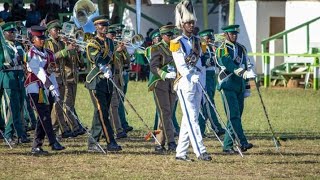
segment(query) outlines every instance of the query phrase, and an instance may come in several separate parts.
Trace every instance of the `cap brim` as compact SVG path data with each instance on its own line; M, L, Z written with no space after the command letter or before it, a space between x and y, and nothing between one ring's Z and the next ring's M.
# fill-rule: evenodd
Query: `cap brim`
M40 39L47 39L47 36L43 35L39 36L35 36L38 37Z

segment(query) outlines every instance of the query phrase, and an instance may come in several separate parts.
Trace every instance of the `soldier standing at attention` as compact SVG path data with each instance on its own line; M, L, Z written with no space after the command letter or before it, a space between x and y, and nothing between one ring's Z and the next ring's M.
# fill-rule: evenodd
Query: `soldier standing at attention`
M27 77L25 83L27 93L30 98L30 102L35 109L38 115L38 120L36 128L31 152L36 155L47 154L49 153L43 150L42 147L45 136L48 136L49 144L52 148L52 150L61 150L66 149L57 141L51 122L51 111L53 106L53 102L59 101L59 94L56 79L53 73L55 66L55 58L53 52L45 48L44 49L45 38L46 38L45 34L46 28L41 26L31 26L32 41L33 45L26 56L27 70Z
M158 129L162 131L158 134L156 136L161 145L157 145L154 150L159 153L166 151L165 147L165 143L167 140L168 147L168 151L175 151L177 146L174 139L174 129L172 121L172 116L176 100L177 99L176 94L173 89L173 82L176 77L176 70L173 59L171 51L169 49L169 45L170 41L174 35L175 26L171 25L167 25L160 28L160 33L162 38L161 42L156 44L151 47L151 52L150 67L151 75L148 87L149 91L153 91L158 114L159 114L160 120L158 125Z
M216 48L213 44L214 39L213 34L214 30L210 29L208 29L200 32L199 33L200 38L206 43L206 52L202 54L201 58L202 64L202 65L206 67L206 91L211 101L214 103L214 97L216 89L216 70L217 64L216 66L215 52ZM210 122L212 130L219 136L224 135L225 131L221 126L219 122L215 112L213 109L206 100L207 99L203 99L202 104L202 111L205 118L205 119L201 116L199 116L199 124L202 136L204 137L205 135L206 120L210 117Z
M56 61L56 68L55 75L58 83L61 101L65 101L66 81L65 71L64 70L67 59L66 59L68 55L68 51L74 49L74 46L71 44L66 47L63 41L60 40L59 37L61 26L60 22L57 20L53 20L47 23L47 30L49 34L49 39L46 40L45 44L45 48L47 48L51 50L51 51L55 53ZM67 123L67 118L62 111L63 111L60 106L56 103L54 104L53 115L53 126L56 130L60 128L61 132L61 138L75 137L75 135L71 130Z
M23 126L23 110L25 94L25 89L23 84L24 80L23 62L23 58L25 54L21 44L15 41L15 32L17 31L16 26L14 22L8 22L2 25L3 34L5 39L4 40L1 34L1 43L3 50L7 52L5 56L1 61L0 84L0 98L4 97L6 104L6 108L10 114L10 118L7 120L5 128L5 136L8 141L12 145L16 143L13 138L13 135L16 131L18 138L18 143L26 143L31 142L27 137L25 129Z
M110 122L109 115L110 104L112 96L113 88L113 84L109 80L109 78L112 78L112 69L111 64L113 56L114 48L113 41L106 36L108 30L109 22L106 15L101 15L92 19L96 29L96 36L90 40L86 47L88 60L92 63L92 68L86 77L86 81L85 85L89 92L92 101L94 106L94 115L92 123L91 133L93 137L98 143L102 132L103 132L106 139L108 151L119 151L123 149L119 146L115 140L113 130ZM88 141L88 152L102 152L93 141L90 138Z
M170 46L176 67L177 67L178 76L174 87L177 92L183 114L182 116L181 127L176 154L176 160L191 161L187 155L190 140L194 151L194 152L199 160L210 161L212 159L206 151L200 131L198 119L202 95L203 95L199 82L205 87L205 67L202 66L200 58L202 51L206 52L204 47L200 45L200 39L196 37L192 34L196 20L195 12L191 0L184 0L177 5L175 10L176 14L176 26L183 30L182 35L173 40L170 41Z
M237 42L237 39L239 31L239 25L232 25L222 28L222 29L227 40L217 49L216 53L218 61L218 65L221 67L221 71L218 76L218 89L221 93L225 107L226 114L228 115L228 120L227 127L231 133L233 138L230 137L229 133L225 134L223 152L228 154L232 154L236 153L233 147L233 139L240 141L241 150L244 151L253 147L252 143L248 143L247 139L243 131L241 120L242 113L244 108L244 102L246 85L249 80L256 77L256 75L251 68L247 66L249 60L247 56L246 49L244 46Z

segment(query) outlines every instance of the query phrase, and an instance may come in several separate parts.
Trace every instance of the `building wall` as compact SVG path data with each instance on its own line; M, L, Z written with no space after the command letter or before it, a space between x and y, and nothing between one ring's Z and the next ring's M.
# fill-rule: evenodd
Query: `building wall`
M289 29L311 20L315 18L320 16L320 1L286 1L286 29ZM306 27L299 30L288 35L288 44L289 42L288 51L290 53L307 53L306 36ZM316 47L320 48L320 37L319 33L320 29L320 19L314 23L310 25L310 39L311 47Z
M238 1L236 7L236 17L235 22L240 25L240 32L238 41L243 44L247 47L248 52L261 52L261 41L269 36L270 32L270 17L285 17L285 2L277 1ZM263 73L263 65L262 60L260 56L255 56L251 58L256 62L256 69L257 73Z
M169 5L161 4L154 4L150 6L144 5L142 5L142 13L143 13L160 22L165 25L167 22L171 22L175 24L175 18L174 20L175 15L174 11L176 5L167 4ZM136 14L127 10L125 10L124 20L124 24L134 29L136 28ZM200 4L196 4L195 7L196 15L198 20L197 21L196 26L198 26L202 31L203 29L203 18L202 5ZM157 26L152 23L141 17L141 33L144 37L149 28L154 28L152 29L158 28ZM209 28L213 28L217 33L219 19L218 14L213 15L211 14L208 18L209 20L208 25L209 23ZM134 8L135 8L133 4L132 6ZM209 4L209 8L211 7Z

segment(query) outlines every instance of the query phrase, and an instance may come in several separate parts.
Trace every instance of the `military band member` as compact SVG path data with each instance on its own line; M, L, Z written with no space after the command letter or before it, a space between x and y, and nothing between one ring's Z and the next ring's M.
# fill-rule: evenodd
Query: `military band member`
M49 34L49 39L46 40L45 45L44 47L49 49L53 52L55 53L56 61L56 69L54 73L56 77L58 83L61 101L65 101L64 97L65 97L66 80L66 76L64 70L67 59L66 59L68 55L68 51L69 51L75 48L72 44L65 46L64 42L59 39L59 34L61 27L61 26L58 20L53 20L47 23L47 30ZM63 113L63 109L56 103L55 102L52 116L53 120L53 125L55 129L60 129L61 131L61 137L64 138L73 137L75 136L74 131L76 130L71 129L67 123L67 118Z
M10 113L10 117L6 120L5 133L4 135L11 145L16 143L13 138L13 135L16 131L18 138L18 143L25 143L32 142L27 138L25 129L23 126L23 109L25 97L24 79L23 62L23 58L25 53L23 49L22 45L15 41L16 31L16 26L14 22L8 22L2 25L3 34L5 39L1 39L1 43L3 48L7 53L7 57L1 58L0 87L0 97L4 98L7 104L1 104L6 106L5 110Z
M119 107L118 110L119 116L121 123L122 127L125 131L126 133L133 130L133 127L129 125L128 121L127 121L125 109L123 102L124 101L120 101ZM123 84L123 89L124 95L126 94L129 81L130 62L130 54L128 53L128 49L126 48L122 50L124 50L127 57L128 55L129 59L129 64L124 64L122 73L124 85ZM125 26L122 24L115 24L116 37L118 38L122 36Z
M216 53L218 60L218 64L222 69L218 76L218 90L221 92L225 106L226 114L229 114L228 119L227 127L235 140L239 139L242 152L253 147L252 143L248 143L247 139L243 131L241 120L242 113L244 108L244 98L246 86L246 82L250 79L256 77L256 75L251 68L250 70L247 65L248 61L246 50L244 46L237 42L237 39L239 31L239 25L232 25L222 28L222 29L227 40L217 49ZM223 152L228 154L232 154L236 153L233 148L234 143L228 132L225 134Z
M109 80L109 78L112 78L112 69L111 64L113 56L114 49L114 45L112 40L106 37L106 35L108 30L109 22L106 15L101 15L96 17L92 20L95 26L96 30L96 36L90 40L86 47L88 60L92 63L92 68L88 74L86 78L85 86L89 91L94 107L94 115L92 123L91 133L94 139L98 142L100 138L102 131L106 139L108 151L119 151L123 149L119 146L115 140L113 130L110 121L109 116L109 112L110 104L112 96L113 88L113 84ZM95 144L92 139L88 139L88 152L102 152Z
M202 65L206 67L206 92L212 102L213 104L214 102L214 97L216 89L216 71L217 67L215 57L215 52L216 48L213 44L214 38L213 34L214 30L210 29L209 29L199 32L200 39L201 38L206 44L206 52L202 54L201 58L202 64ZM223 135L225 132L218 120L215 112L208 102L207 103L205 98L202 101L202 111L204 118L201 116L199 116L199 124L201 132L202 135L205 136L205 133L206 121L209 117L212 130L219 136Z
M123 68L125 64L127 67L130 62L129 55L125 49L126 49L125 44L121 42L115 42L115 47L116 47L113 60L112 59L112 64L114 68L113 75L113 80L117 86L122 92L123 90L124 84L124 80L122 75L123 73ZM114 90L112 96L110 110L110 117L113 127L113 128L116 133L116 138L126 138L127 136L126 132L125 131L122 127L118 112L119 104L123 99L119 94L118 90ZM107 37L113 40L115 39L117 34L116 29L117 26L110 26L108 30L108 32Z
M205 67L202 66L200 58L203 47L200 44L200 39L192 35L196 20L195 12L192 5L192 1L185 0L177 4L175 11L176 13L176 26L183 30L183 34L170 42L170 47L177 69L178 75L175 86L180 103L183 115L182 114L181 128L179 136L178 145L176 151L176 160L191 161L188 157L187 153L190 141L194 152L199 160L209 161L212 159L207 152L203 142L198 122L198 118L202 95L202 91L199 82L205 87Z
M145 55L149 63L150 63L151 55L151 50L153 46L151 46L156 44L160 42L161 42L161 37L159 29L156 29L150 32L150 38L152 39L152 45L150 46L147 47L145 51ZM180 129L179 125L177 121L176 114L175 114L177 106L177 100L176 100L173 111L172 116L172 120L174 128L175 134L176 137L179 133ZM156 130L158 129L159 119L158 113L156 109L154 124L154 130ZM150 70L150 74L149 81L151 80L152 73ZM173 38L176 34L176 31L172 31L174 32Z
M34 154L47 154L48 152L43 150L42 147L45 136L48 136L49 144L52 148L52 150L61 150L66 149L57 141L51 122L51 112L53 105L54 101L59 101L59 97L58 86L56 79L53 73L55 66L55 58L54 53L44 47L45 39L46 38L45 34L46 28L41 26L32 26L31 29L32 38L31 41L33 44L26 56L25 60L27 64L27 77L25 82L25 86L32 105L36 111L38 116L38 120L37 125L35 131L33 143L31 152Z
M177 146L175 142L174 135L174 129L172 121L173 112L177 98L176 94L173 89L173 82L176 77L176 70L171 52L169 49L169 45L170 41L174 35L175 26L171 25L167 25L160 28L160 33L162 38L161 42L158 43L152 46L151 51L150 68L151 74L148 87L149 87L149 91L153 91L156 105L160 120L158 125L158 129L162 131L158 134L156 136L161 145L157 145L155 148L155 152L161 153L166 150L165 143L167 142L168 147L168 151L175 151Z

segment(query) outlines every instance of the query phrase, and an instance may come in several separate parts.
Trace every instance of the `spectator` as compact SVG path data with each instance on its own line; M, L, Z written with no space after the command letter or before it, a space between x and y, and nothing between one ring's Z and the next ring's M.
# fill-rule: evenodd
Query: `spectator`
M24 5L21 1L21 3L17 3L13 6L12 11L12 21L25 21L26 19L26 9L24 9Z
M41 21L41 15L39 11L37 9L35 4L33 3L31 3L30 6L30 10L31 11L27 12L26 23L26 27L28 28L34 25L39 25Z
M9 20L7 19L11 17L10 6L6 1L3 6L4 8L4 10L0 12L0 17L3 21L7 22Z

